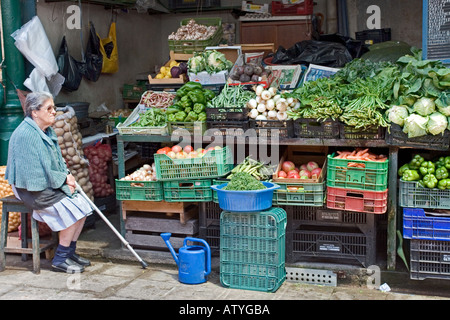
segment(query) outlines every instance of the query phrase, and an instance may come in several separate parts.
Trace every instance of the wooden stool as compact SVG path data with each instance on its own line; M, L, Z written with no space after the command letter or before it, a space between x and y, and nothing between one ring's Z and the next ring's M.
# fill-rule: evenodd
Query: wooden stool
M31 236L32 248L28 248L28 237L27 218L28 214L32 215L30 209L25 206L23 202L19 200L14 195L1 199L0 199L3 203L0 238L0 272L5 270L6 262L6 253L21 253L23 262L27 259L27 255L33 255L33 273L40 274L40 254L43 252L56 246L57 243L54 238L46 245L40 248L40 242L38 222L31 215ZM22 244L21 248L10 248L6 247L8 230L8 220L9 212L21 212L21 224Z

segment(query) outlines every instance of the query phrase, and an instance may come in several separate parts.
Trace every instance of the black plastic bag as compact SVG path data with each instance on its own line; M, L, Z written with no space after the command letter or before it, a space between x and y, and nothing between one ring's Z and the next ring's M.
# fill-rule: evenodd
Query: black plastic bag
M57 63L59 68L59 72L65 79L64 83L62 84L62 88L70 92L75 91L79 88L82 78L82 73L80 72L79 65L82 63L77 61L69 54L69 52L65 36L63 36L59 51L57 58Z
M306 40L297 43L289 49L286 49L280 46L273 56L272 63L275 64L301 64L306 65L313 64L337 68L342 67L353 59L351 55L345 46L339 43L311 40Z
M97 81L100 75L102 70L103 60L103 56L100 50L100 39L98 35L95 30L95 28L92 22L90 22L90 32L86 50L84 62L85 65L82 71L85 78L93 82Z

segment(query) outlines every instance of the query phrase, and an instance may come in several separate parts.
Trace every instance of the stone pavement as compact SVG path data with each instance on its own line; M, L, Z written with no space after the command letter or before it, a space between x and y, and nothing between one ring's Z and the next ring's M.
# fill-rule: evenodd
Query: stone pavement
M382 301L415 300L450 300L450 284L446 281L428 279L420 281L410 280L408 272L381 272L381 283L387 282L391 289L389 293L367 287L366 282L365 270L361 268L341 268L337 286L327 286L302 284L285 281L275 293L226 288L221 285L217 257L213 259L213 270L206 283L195 285L182 284L178 280L178 270L169 252L162 252L135 250L150 265L146 270L142 269L140 264L128 250L122 247L120 241L102 220L98 220L95 229L88 229L83 232L79 242L79 253L92 259L92 266L88 267L84 273L72 275L51 272L49 260L41 259L41 273L37 275L32 273L32 259L22 262L19 255L7 254L6 270L0 273L0 300L131 300L176 301L176 308L169 308L171 313L178 312L190 301L204 302L206 306L210 301L256 301L262 304L271 301L284 301L295 306L294 300L378 300Z

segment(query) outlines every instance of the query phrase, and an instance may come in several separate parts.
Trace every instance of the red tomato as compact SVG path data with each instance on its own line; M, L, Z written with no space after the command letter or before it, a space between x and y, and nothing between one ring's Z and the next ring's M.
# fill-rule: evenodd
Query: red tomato
M185 153L190 153L194 150L192 146L188 145L184 147L183 150Z
M182 150L181 146L177 145L175 145L171 148L171 152L172 151L176 153L181 152L179 151L183 151Z

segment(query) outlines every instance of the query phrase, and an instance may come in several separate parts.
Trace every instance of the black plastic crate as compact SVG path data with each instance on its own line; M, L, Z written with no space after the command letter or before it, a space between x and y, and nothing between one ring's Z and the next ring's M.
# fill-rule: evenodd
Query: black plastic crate
M199 227L199 238L200 238L204 240L208 243L210 247L211 253L214 256L219 256L220 254L220 225L218 224L212 224L207 227Z
M250 128L255 130L257 137L271 138L275 137L284 138L294 138L294 128L292 120L283 121L277 120L258 120L250 119Z
M219 1L221 0L169 0L169 9L180 9L197 8L201 8L220 7L221 2Z
M341 124L337 121L329 120L322 121L318 121L315 119L298 119L293 122L294 130L294 136L298 138L312 138L331 139L335 139L339 137L341 128Z
M391 28L384 28L380 29L374 29L359 31L355 33L356 37L356 40L361 40L365 42L365 44L369 45L382 42L389 41L391 40Z
M246 106L242 107L232 107L210 108L206 107L207 120L212 121L248 121L248 112Z
M199 205L199 223L200 227L208 228L210 225L219 224L220 220L220 215L223 210L220 208L218 203L214 202L210 201L212 202L204 202L200 204ZM214 179L213 182L214 184Z
M410 239L410 279L421 280L428 278L443 279L450 279L450 241L420 240Z
M404 147L420 148L424 148L436 150L445 151L449 149L450 143L450 130L445 130L443 134L435 135L429 135L418 137L412 138L408 138L408 134L404 133L402 129L399 125L392 123L389 130L386 133L385 140L388 145Z
M208 133L212 136L244 136L246 132L249 128L249 120L245 121L207 121L207 129L212 129Z
M354 127L343 124L341 126L340 139L365 140L385 140L385 127L375 127L363 129L358 129Z
M328 263L357 265L361 265L367 267L376 263L376 237L375 233L365 234L355 227L310 225L305 224L293 231L286 233L286 261L292 263L299 262Z

